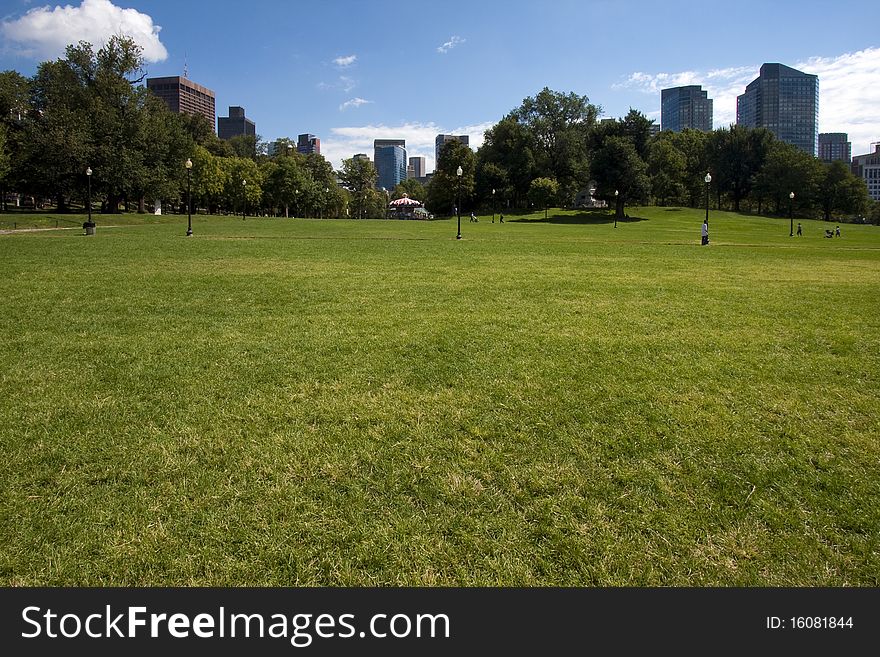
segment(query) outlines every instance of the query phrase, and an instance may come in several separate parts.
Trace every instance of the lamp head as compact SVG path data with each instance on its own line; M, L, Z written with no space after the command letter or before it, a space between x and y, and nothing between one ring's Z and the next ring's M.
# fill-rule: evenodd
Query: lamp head
M709 172L708 174L708 171L704 179L707 184L708 184L711 182L712 178Z
M87 176L91 176L92 174L92 169L89 167L88 166L85 172Z
M457 176L460 177L463 175L463 171L461 166L458 166L456 173Z
M185 163L185 166L187 170L191 169L193 165L191 160L192 159L188 158Z

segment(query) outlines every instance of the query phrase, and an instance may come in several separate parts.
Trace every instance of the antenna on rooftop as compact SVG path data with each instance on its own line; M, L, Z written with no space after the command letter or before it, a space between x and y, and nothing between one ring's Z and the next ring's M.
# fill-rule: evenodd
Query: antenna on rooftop
M184 78L188 78L188 68L186 52L185 53L184 68L183 72L183 76Z

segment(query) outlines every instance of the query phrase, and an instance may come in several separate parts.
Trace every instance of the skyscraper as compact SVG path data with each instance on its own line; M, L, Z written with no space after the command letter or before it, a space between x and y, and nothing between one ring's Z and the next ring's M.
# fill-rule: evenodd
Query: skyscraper
M249 136L256 136L255 123L246 117L244 108L237 106L229 106L229 117L218 117L218 137L221 139L229 139L233 137L242 135Z
M435 138L435 170L437 165L442 147L447 143L453 141L459 141L465 145L469 145L469 135L458 135L460 136L441 134Z
M309 154L311 153L320 154L320 139L311 134L298 134L297 152L304 154Z
M712 130L713 122L713 100L708 98L707 92L698 85L692 85L665 89L661 90L661 126L663 130L670 130L676 132L689 128L708 132Z
M426 174L426 158L423 156L418 156L414 157L410 157L409 160L408 173L407 178L423 178ZM412 174L408 174L411 168Z
M761 67L759 76L746 87L745 93L737 97L737 124L753 128L762 127L767 129L782 141L793 145L816 157L818 148L818 125L819 81L816 75L807 74L778 63L765 63Z
M851 144L848 140L848 133L820 133L818 137L819 139L819 159L826 162L830 162L839 160L851 165L852 160L851 151Z
M146 83L148 90L164 101L172 112L204 116L209 122L213 130L215 126L216 115L215 102L215 93L211 90L193 82L185 77L176 76L172 77L147 78Z
M406 179L407 159L406 160L405 140L383 139L375 139L374 144L374 164L378 173L377 188L384 188L390 191L398 184Z

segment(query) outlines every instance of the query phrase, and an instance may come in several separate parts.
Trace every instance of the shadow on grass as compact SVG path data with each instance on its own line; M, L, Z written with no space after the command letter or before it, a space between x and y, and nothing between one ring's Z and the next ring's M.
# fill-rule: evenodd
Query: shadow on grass
M615 220L614 216L604 211L581 211L576 213L556 214L548 214L546 219L541 215L533 214L523 217L506 219L511 222L534 223L567 224L592 225L614 224ZM617 220L617 224L626 223L635 223L645 221L648 219L637 217L627 216Z

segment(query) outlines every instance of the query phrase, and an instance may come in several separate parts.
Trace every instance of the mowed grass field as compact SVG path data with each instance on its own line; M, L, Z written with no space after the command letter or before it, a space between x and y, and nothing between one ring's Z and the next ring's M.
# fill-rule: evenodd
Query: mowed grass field
M407 222L195 217L193 238L185 239L186 217L131 221L98 215L96 237L63 230L0 235L0 447L0 583L7 585L412 586L879 586L880 567L880 227L842 225L842 238L823 239L824 222L803 221L805 237L789 238L789 221L711 212L711 246L698 246L702 211L631 207L615 230L610 216L561 212L470 223L463 218L463 241L455 241L455 221Z

